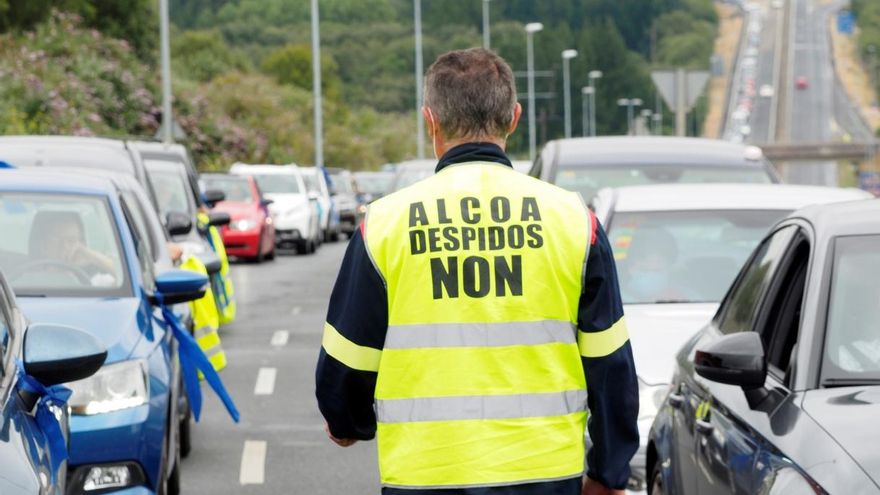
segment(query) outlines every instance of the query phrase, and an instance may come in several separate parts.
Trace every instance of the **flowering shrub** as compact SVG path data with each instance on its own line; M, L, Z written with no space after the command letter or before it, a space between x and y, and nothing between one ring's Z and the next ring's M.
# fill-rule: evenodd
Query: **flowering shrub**
M138 58L128 43L82 27L81 21L76 15L54 12L46 22L37 26L33 32L0 35L0 134L53 134L91 136L154 136L158 130L161 116L158 71ZM205 82L177 78L174 82L176 119L187 135L186 141L203 170L223 170L236 161L256 163L312 163L314 150L312 133L313 113L311 93L300 88L279 84L271 77L232 69ZM399 136L412 136L415 122L411 115L380 114L370 110L354 110L332 101L325 101L326 164L361 169L403 159L414 147L411 139L401 140ZM181 57L174 64L186 64L188 60Z

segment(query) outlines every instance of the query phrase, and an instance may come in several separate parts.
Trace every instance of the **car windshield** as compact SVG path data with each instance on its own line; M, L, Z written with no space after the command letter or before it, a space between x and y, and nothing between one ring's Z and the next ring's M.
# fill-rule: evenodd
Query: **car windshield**
M186 178L182 175L182 170L178 170L175 162L173 167L169 166L170 162L151 160L145 160L145 164L150 176L150 180L155 191L160 211L163 218L172 211L194 214L190 207L188 199L189 190Z
M331 174L331 178L334 188L337 193L353 194L355 192L352 183L351 178L345 174Z
M236 202L241 202L245 203L253 201L252 191L246 178L234 177L231 176L222 178L214 177L204 179L205 190L213 189L222 191L225 195L225 201Z
M359 189L364 192L371 194L383 194L387 193L391 186L393 176L382 174L377 174L375 175L361 175L356 177Z
M394 185L395 191L416 183L433 175L434 169L426 169L416 168L418 169L406 170L399 170L395 178Z
M880 379L880 235L840 237L834 243L834 258L826 328L826 335L824 377L832 379Z
M118 235L106 201L98 197L81 195L22 193L0 193L0 260L0 268L18 296L59 296L122 297L131 295L123 265Z
M563 188L580 193L585 200L590 201L601 188L671 183L771 183L770 176L760 167L678 166L652 165L645 166L633 165L615 166L561 167L555 178L555 184Z
M300 193L300 187L294 175L290 174L258 174L253 176L262 192L265 194L271 194L275 193L284 194L293 194Z
M624 304L652 304L670 302L716 303L721 300L744 262L772 225L789 212L780 210L719 210L715 211L677 211L618 213L614 215L608 228L608 235L616 261Z

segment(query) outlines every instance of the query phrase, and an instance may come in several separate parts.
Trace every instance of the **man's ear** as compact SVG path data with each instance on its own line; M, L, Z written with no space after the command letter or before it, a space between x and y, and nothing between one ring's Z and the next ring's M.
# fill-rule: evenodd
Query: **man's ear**
M510 126L508 130L508 135L513 134L517 127L519 122L522 115L522 108L521 104L517 101L513 110L513 118Z
M426 106L422 106L421 111L426 123L427 134L429 138L433 139L437 131L436 126L436 122L433 115L432 111Z

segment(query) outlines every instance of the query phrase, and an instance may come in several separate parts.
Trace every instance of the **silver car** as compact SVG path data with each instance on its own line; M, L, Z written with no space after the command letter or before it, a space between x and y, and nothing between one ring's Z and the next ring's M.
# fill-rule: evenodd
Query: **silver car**
M773 225L794 210L807 206L868 198L870 194L860 190L784 185L714 184L684 184L677 185L639 186L601 190L594 201L597 216L607 232L614 254L640 387L639 427L642 444L633 462L633 487L643 487L645 482L645 448L651 424L667 392L674 367L674 357L679 348L712 318L728 288L755 247Z

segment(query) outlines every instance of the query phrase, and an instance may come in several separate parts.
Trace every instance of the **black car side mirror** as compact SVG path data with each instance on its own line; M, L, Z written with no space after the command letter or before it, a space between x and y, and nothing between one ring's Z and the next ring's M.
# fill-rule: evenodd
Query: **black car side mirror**
M208 214L209 218L209 225L216 227L218 227L230 224L231 218L229 214L225 212L211 212Z
M704 350L697 350L694 361L697 374L709 380L720 383L739 386L746 390L763 387L767 373L767 365L762 342L760 336L754 332L742 332L724 336L711 344Z
M275 202L274 201L274 200L267 198L262 198L260 202L262 206L267 207Z
M192 218L186 213L175 211L167 212L166 219L166 228L171 236L185 235L191 231L193 224Z
M209 189L203 192L203 199L206 204L211 208L212 208L218 203L225 200L225 193L221 190L213 189Z

